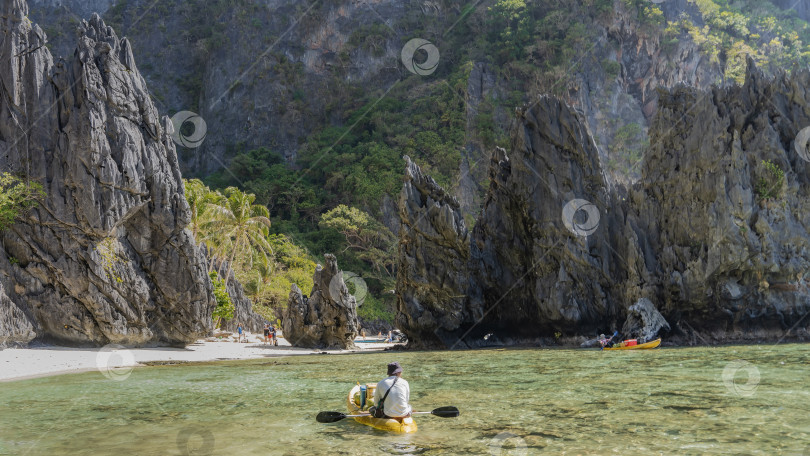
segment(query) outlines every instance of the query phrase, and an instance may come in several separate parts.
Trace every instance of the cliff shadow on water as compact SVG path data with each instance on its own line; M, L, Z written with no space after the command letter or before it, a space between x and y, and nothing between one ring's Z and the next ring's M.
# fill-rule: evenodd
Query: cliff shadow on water
M448 348L579 340L618 330L652 336L648 328L631 328L646 317L668 341L685 344L808 339L810 291L806 276L810 262L808 147L810 139L810 71L803 69L766 78L749 59L745 85L705 90L682 86L658 91L659 106L650 128L650 145L643 158L641 179L629 188L607 184L595 144L580 113L556 98L544 96L518 113L509 150L495 149L489 167L490 185L482 210L471 232L466 227L457 202L407 158L406 178L398 203L403 224L400 231L397 321L415 348Z

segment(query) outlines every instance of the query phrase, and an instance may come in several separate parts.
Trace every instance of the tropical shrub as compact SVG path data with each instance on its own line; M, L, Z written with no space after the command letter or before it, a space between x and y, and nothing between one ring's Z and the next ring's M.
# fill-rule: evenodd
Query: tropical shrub
M235 307L227 291L226 283L218 277L218 274L214 271L210 271L209 275L213 288L215 298L217 305L212 313L212 317L215 323L215 327L218 328L223 320L228 320L234 318Z
M9 173L5 172L0 174L0 231L4 230L37 205L40 200L46 195L40 183L26 181Z

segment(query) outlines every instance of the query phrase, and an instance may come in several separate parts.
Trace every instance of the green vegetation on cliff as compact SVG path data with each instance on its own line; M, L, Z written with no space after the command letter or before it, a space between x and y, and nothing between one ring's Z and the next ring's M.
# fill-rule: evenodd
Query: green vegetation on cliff
M347 246L343 251L354 250L358 258L369 263L378 275L386 274L389 278L394 278L394 264L396 239L391 231L364 212L356 208L351 208L344 205L339 206L323 214L319 226L329 229L333 229L343 234Z
M25 214L36 205L41 198L45 196L44 190L40 184L35 182L30 182L5 172L0 174L0 231L4 230Z
M785 173L778 165L769 160L762 160L757 170L760 176L757 181L756 190L760 198L764 200L775 199L782 197L784 193Z
M744 80L747 56L753 58L759 65L772 70L791 67L795 64L806 67L810 62L810 25L795 16L794 12L780 9L768 1L756 0L740 0L732 2L725 0L692 0L699 8L704 23L702 27L696 24L685 14L677 21L670 21L665 31L665 38L672 39L681 32L687 32L704 53L714 62L724 64L724 78L741 84Z
M273 232L289 234L313 253L335 252L343 269L355 271L371 284L372 296L388 296L394 243L380 221L384 221L383 206L386 198L396 198L402 182L402 155L409 155L445 188L455 189L462 157L461 151L471 136L488 148L507 145L506 126L496 120L496 112L507 112L544 92L564 96L578 90L578 73L601 71L608 82L622 75L622 62L609 55L621 45L604 39L602 31L611 24L617 8L627 10L641 35L658 36L664 53L672 51L679 40L693 40L712 62L719 64L726 79L738 82L744 73L746 55L777 69L787 62L805 63L810 54L808 24L766 2L753 1L697 0L693 2L700 20L684 13L676 20L667 20L659 6L646 0L586 0L578 2L499 0L483 4L441 39L442 65L429 79L411 74L382 96L382 89L356 93L338 81L333 100L327 100L331 120L310 134L300 148L295 170L290 168L280 153L269 147L246 150L235 147L229 169L205 178L214 189L238 186L256 195L257 203L267 205L274 222ZM648 144L645 125L635 122L614 126L606 144L607 170L612 174L638 178L640 160ZM485 61L505 85L498 95L491 94L481 102L472 123L468 125L466 96L473 62ZM358 27L347 41L344 60L355 48L363 48L379 54L392 34L389 27ZM429 29L437 24L427 22L411 32L415 36L436 37ZM380 233L378 245L362 237L361 231ZM341 104L347 95L354 102ZM387 305L375 306L385 313Z

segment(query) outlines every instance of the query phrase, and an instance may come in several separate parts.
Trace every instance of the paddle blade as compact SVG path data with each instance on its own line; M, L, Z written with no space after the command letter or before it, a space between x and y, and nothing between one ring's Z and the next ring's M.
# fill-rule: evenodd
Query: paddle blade
M460 411L456 407L452 406L447 406L443 407L437 408L430 412L435 416L444 417L457 417L460 415Z
M346 414L339 412L333 412L325 411L320 413L316 416L316 420L320 423L331 423L339 421L346 418Z

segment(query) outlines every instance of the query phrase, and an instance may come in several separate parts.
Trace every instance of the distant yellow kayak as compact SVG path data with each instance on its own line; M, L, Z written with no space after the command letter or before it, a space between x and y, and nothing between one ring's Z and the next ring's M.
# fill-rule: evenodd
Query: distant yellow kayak
M624 342L617 344L612 347L604 347L604 350L623 350L646 349L651 349L656 348L661 344L661 340L660 338L643 344L625 345L626 342Z
M395 419L377 418L367 415L368 416L356 417L354 418L357 422L380 430L401 433L411 433L416 432L417 426L412 417L405 418L400 421ZM377 384L368 384L364 389L368 396L364 402L361 397L361 389L360 385L354 386L348 394L347 403L347 407L350 415L366 414L369 406L372 405L373 391Z

